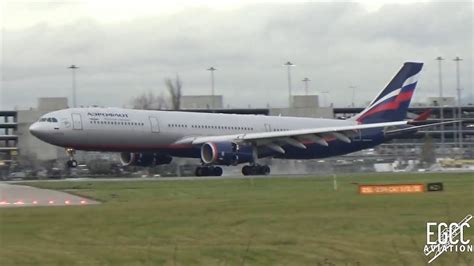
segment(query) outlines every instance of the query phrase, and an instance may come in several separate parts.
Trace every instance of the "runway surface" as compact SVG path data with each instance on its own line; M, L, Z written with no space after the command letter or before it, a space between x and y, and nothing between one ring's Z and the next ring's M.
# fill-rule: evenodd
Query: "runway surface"
M67 193L53 190L43 189L22 185L16 185L0 182L0 208L5 207L21 207L44 206L52 206L85 205L98 204L99 202Z

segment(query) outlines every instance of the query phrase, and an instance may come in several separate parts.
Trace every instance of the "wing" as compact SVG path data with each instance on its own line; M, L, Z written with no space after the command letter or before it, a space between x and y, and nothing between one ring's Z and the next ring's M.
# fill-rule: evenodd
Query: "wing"
M175 144L188 144L199 145L208 142L222 142L229 141L239 143L247 142L248 143L252 143L257 146L265 146L274 150L280 153L285 153L284 149L280 146L287 144L300 148L305 149L304 141L310 141L325 146L329 146L325 138L334 138L347 143L351 142L350 137L358 133L361 129L381 128L405 125L409 122L407 121L398 121L394 122L390 122L366 124L358 124L343 126L316 128L290 130L286 131L270 132L245 133L228 135L210 136L191 137L180 140Z
M445 124L458 123L462 121L460 120L451 120L453 121L448 121L435 123L431 123L423 125L420 125L403 128L391 130L386 131L385 133L388 134L394 134L401 133L409 131L413 131L417 130L421 128L435 126ZM410 124L416 124L417 120L415 120Z

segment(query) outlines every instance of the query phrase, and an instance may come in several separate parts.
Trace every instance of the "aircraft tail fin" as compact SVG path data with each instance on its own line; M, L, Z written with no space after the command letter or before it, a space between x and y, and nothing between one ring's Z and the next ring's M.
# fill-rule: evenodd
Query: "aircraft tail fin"
M350 119L355 120L362 124L377 123L383 122L400 121L405 119L408 107L414 92L423 63L411 62L406 62L398 72L382 91L378 95L361 113L360 113Z

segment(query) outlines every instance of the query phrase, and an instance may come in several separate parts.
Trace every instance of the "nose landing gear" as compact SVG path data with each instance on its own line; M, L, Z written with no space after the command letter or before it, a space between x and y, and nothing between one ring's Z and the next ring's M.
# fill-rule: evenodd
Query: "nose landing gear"
M69 168L76 168L78 164L76 160L74 158L75 150L71 148L67 148L66 151L69 157L69 159L66 163L66 166Z
M257 165L247 165L242 168L242 173L244 176L253 175L266 175L270 174L270 170L269 166L265 165L261 165L255 164Z

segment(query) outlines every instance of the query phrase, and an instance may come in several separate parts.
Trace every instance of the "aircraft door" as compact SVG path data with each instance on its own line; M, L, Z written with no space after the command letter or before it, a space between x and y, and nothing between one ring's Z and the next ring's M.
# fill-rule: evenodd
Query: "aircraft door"
M82 121L81 116L79 113L74 113L72 114L73 128L75 130L81 130L83 129L82 125Z
M271 132L272 130L271 125L266 123L265 125L264 123L265 129L266 132Z
M149 119L151 127L151 132L155 133L159 133L160 132L159 123L159 122L157 118L158 117L150 116Z

